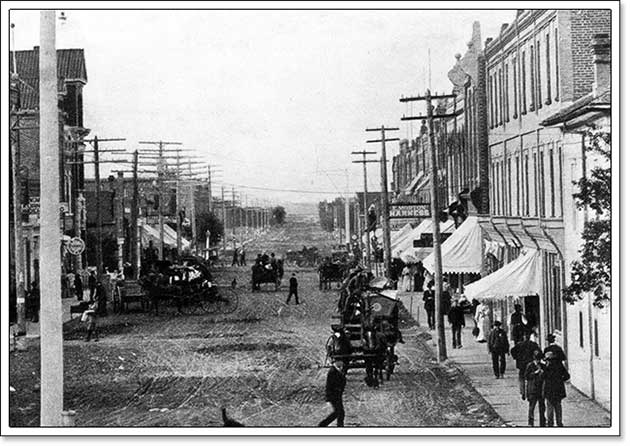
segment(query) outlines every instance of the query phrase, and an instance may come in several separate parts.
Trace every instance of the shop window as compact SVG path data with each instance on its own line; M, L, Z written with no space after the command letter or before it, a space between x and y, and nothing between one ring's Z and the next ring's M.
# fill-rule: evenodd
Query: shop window
M600 353L599 350L599 335L598 326L598 322L595 318L594 323L594 355L598 358Z

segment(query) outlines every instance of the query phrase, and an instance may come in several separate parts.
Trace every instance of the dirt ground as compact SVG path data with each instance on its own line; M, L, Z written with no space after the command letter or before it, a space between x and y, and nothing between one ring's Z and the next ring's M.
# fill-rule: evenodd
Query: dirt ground
M277 292L269 285L263 285L263 291L252 293L248 285L249 267L219 269L213 273L224 283L238 279L239 309L228 315L182 316L167 308L159 315L136 312L99 319L101 335L99 342L83 342L84 328L77 318L64 326L65 408L77 411L77 426L221 426L220 407L226 407L231 417L249 426L315 426L330 410L324 400L325 368L325 343L331 333L330 325L337 299L336 291L319 291L315 270L295 269L299 283L300 305L285 305L288 278L293 270L287 269L282 288ZM402 328L406 343L396 346L400 363L391 380L377 389L366 387L361 370L350 370L345 395L346 426L501 426L502 421L457 370L438 365L424 341L427 335L403 311ZM35 342L27 351L11 353L10 370L10 424L14 426L36 426L39 422L39 346ZM265 235L249 247L249 256L261 248L282 254L290 246L297 250L303 245L335 243L313 223L290 220L285 228Z

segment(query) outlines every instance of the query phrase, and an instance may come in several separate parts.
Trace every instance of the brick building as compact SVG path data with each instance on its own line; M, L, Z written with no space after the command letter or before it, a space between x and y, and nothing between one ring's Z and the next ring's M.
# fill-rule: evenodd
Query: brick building
M16 143L20 158L20 169L22 193L22 217L24 236L24 258L25 284L39 279L39 219L40 179L39 138L39 46L32 50L10 52L9 57L9 71L15 74L18 94L16 98L17 104L12 113L12 119L19 130L14 130ZM60 193L59 199L62 215L60 230L67 236L81 235L81 224L77 210L77 203L84 185L83 165L69 163L73 161L82 161L81 144L68 142L86 136L90 131L83 126L83 89L87 83L87 73L83 49L57 49L57 62L59 105L59 140L60 160L58 168ZM72 267L69 257L65 258L64 265L68 270Z
M522 247L541 250L543 278L539 295L525 297L525 308L537 314L540 333L555 332L561 343L566 344L566 308L562 300L561 291L564 286L566 273L564 208L567 199L562 180L565 172L563 135L559 128L542 126L541 121L559 111L588 92L594 79L593 65L588 54L590 45L586 44L597 33L610 32L611 18L609 10L519 10L513 23L503 25L499 36L486 42L485 50L487 79L490 186L490 221L485 222L485 228L495 242L501 245L504 262L516 258Z

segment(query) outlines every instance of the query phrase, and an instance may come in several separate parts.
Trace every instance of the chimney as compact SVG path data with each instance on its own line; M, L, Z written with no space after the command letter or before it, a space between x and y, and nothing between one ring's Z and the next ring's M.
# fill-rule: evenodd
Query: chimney
M600 94L606 90L610 90L611 74L611 42L608 34L594 34L592 41L592 48L594 68L594 79L593 90L595 94Z

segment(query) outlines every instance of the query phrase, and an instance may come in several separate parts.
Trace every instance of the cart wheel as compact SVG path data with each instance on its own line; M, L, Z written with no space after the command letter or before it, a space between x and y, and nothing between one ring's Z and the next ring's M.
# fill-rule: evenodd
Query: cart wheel
M174 301L176 306L179 313L186 315L194 315L201 314L203 311L200 294L186 295L181 295L175 296Z
M239 302L239 296L238 292L230 287L215 287L214 291L210 290L206 291L201 297L200 301L203 312L210 314L228 314L234 312L238 308Z

